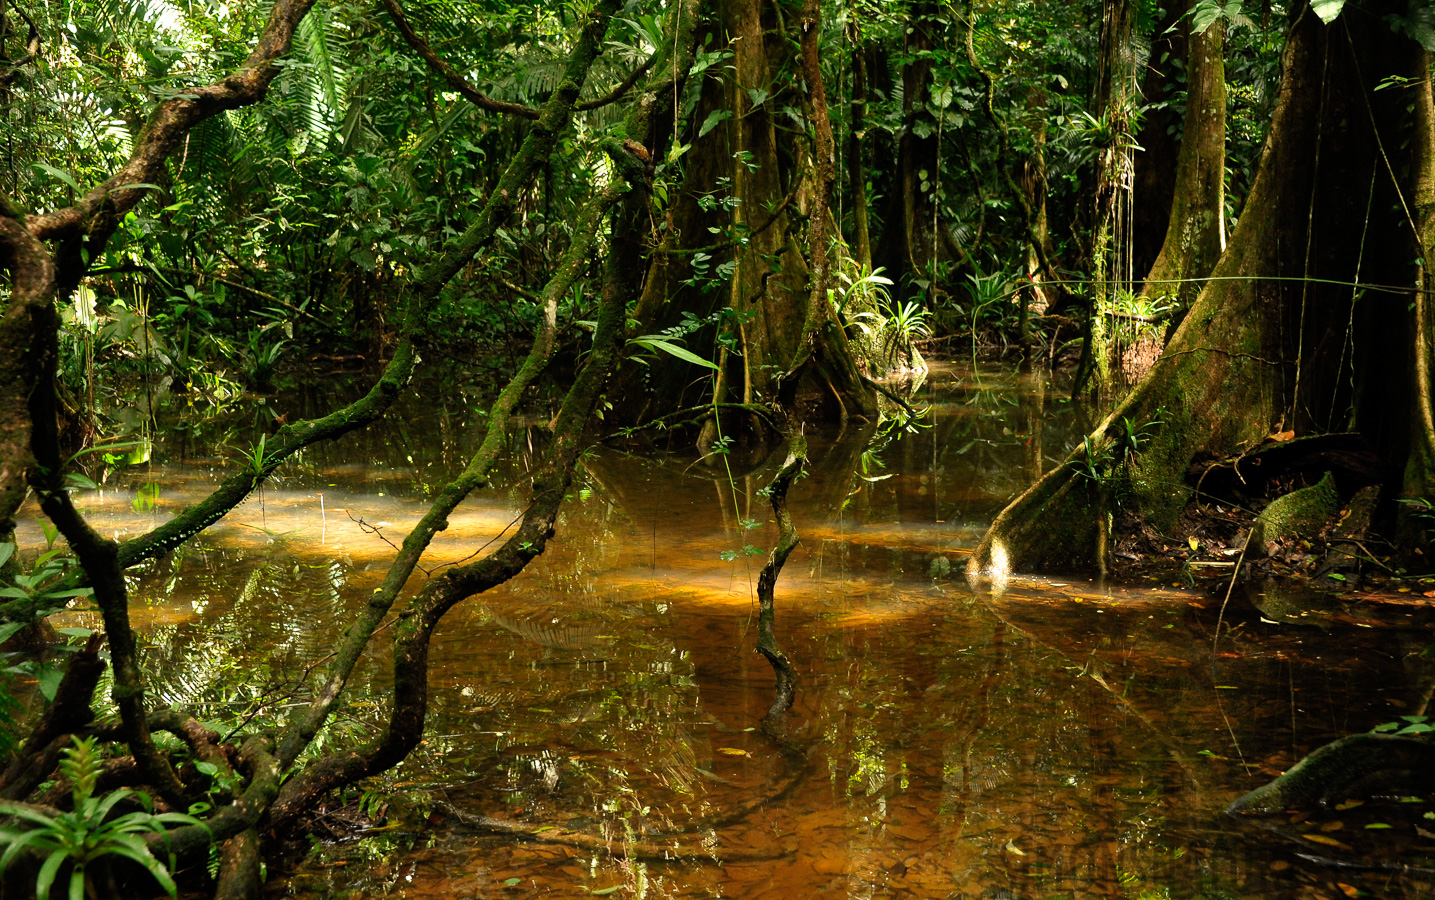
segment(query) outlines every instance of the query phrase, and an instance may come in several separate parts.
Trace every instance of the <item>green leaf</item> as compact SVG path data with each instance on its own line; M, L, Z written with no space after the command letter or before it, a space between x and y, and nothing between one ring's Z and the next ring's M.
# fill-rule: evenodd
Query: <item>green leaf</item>
M47 702L53 701L64 673L59 667L47 666L39 672L37 678L41 692Z
M80 186L74 178L68 172L40 162L32 163L32 167L45 173L62 182L71 188L77 193L82 193Z
M700 128L698 136L700 138L704 136L722 122L732 116L731 110L713 110L706 118Z
M521 878L513 877L508 879L503 882L507 886L515 886L521 883Z
M27 623L21 622L16 623L7 623L0 626L0 644L2 644L16 633L25 627Z
M648 335L638 338L631 339L630 343L652 350L660 350L687 362L717 371L718 366L682 347L668 342L658 335Z
M41 868L36 879L36 896L48 898L51 887L58 872L60 865L67 859L66 855L60 852L56 852L48 856Z
M16 550L16 545L13 543L4 543L0 545L0 567L3 567L9 560Z
M1367 823L1364 827L1367 830L1383 830L1390 829L1393 827L1389 824L1378 822Z
M1331 24L1339 16L1345 4L1345 0L1312 0L1311 8L1324 24Z
M596 896L604 896L612 894L619 890L623 886L619 885L615 885L609 887L591 891L591 895Z

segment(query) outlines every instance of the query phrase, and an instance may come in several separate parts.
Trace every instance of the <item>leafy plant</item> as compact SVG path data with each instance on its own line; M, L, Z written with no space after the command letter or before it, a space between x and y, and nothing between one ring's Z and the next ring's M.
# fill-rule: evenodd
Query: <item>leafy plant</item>
M1426 497L1409 499L1401 499L1396 502L1410 506L1410 514L1414 517L1435 524L1435 502Z
M1435 731L1435 726L1429 725L1429 717L1421 715L1413 715L1411 716L1402 716L1400 721L1383 723L1370 730L1376 733L1392 733L1396 735L1407 735L1426 734Z
M26 827L0 826L0 843L7 847L0 861L1 874L26 850L44 856L34 887L38 900L46 900L63 868L69 866L68 898L96 897L94 870L102 870L113 895L113 873L107 870L112 860L127 860L145 868L172 898L178 890L169 870L175 863L171 856L168 867L154 856L144 842L144 834L166 834L166 826L203 824L191 815L176 813L154 813L149 796L129 789L118 789L98 798L93 795L102 764L94 738L76 739L59 768L72 787L73 810L52 815L30 806L0 802L0 813L23 821ZM126 801L137 802L142 809L110 818L117 806Z
M29 572L15 573L8 584L0 582L0 598L7 600L29 600L37 612L46 613L63 607L73 598L90 596L94 592L89 588L77 587L73 576L79 572L76 560L52 547L39 556ZM15 550L15 544L2 544L0 548L0 567L7 562Z

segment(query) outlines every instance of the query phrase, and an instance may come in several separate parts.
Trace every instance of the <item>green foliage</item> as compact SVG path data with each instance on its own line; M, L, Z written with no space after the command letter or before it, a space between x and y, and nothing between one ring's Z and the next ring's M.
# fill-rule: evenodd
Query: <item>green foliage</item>
M35 881L36 898L49 898L57 879L68 866L68 898L78 900L89 892L92 897L97 874L109 877L108 886L113 889L112 873L107 870L112 862L122 860L139 865L153 876L158 885L173 898L178 890L169 870L175 864L171 857L168 868L150 852L143 836L164 833L170 825L203 825L191 815L176 813L155 813L149 796L129 789L119 789L97 798L92 795L103 764L94 738L76 739L60 764L60 772L71 784L72 811L53 814L29 806L0 802L0 813L20 821L18 825L0 827L0 845L7 847L0 861L1 874L26 851L43 859ZM140 808L111 817L122 804Z
M6 582L0 582L0 601L24 600L29 602L38 615L42 616L66 606L72 599L93 596L92 588L78 586L78 579L81 573L77 561L54 547L52 538L51 546L38 557L28 572L14 572ZM2 544L0 548L0 569L15 552L15 544ZM4 625L0 630L0 641L9 636L3 631Z
M1429 717L1422 715L1401 716L1399 721L1383 723L1370 730L1375 733L1389 733L1397 735L1412 735L1427 734L1435 731L1435 725L1430 724Z
M1428 496L1410 499L1401 499L1396 501L1409 507L1411 516L1428 522L1435 523L1435 504Z
M1228 0L1224 4L1218 0L1199 0L1190 11L1192 32L1203 35L1213 24L1222 23L1229 29L1241 27L1254 28L1256 24L1243 13L1243 0Z
M1117 488L1118 494L1114 499L1120 503L1122 489L1128 486L1131 465L1135 458L1147 449L1151 441L1164 425L1165 409L1158 409L1149 421L1139 422L1126 415L1110 426L1103 439L1087 435L1083 438L1082 452L1068 464L1078 475L1107 489Z

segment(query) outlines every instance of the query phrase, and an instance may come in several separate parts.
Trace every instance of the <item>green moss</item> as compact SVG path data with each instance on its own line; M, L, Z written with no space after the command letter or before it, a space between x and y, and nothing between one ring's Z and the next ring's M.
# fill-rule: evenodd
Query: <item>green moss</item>
M1331 473L1327 472L1317 485L1293 491L1271 502L1256 520L1256 533L1251 537L1255 546L1260 547L1269 542L1311 535L1319 529L1339 511L1339 498Z

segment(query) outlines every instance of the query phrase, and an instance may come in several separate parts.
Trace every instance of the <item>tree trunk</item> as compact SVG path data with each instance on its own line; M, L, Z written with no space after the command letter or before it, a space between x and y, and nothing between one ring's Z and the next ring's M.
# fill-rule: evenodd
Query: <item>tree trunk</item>
M1214 267L1225 246L1224 211L1224 178L1226 123L1226 92L1224 62L1224 27L1218 21L1201 34L1190 35L1187 68L1188 99L1166 234L1162 248L1146 277L1143 295L1170 297L1183 309L1196 299L1200 284L1189 279L1204 278Z
M1435 295L1435 98L1432 94L1432 66L1435 56L1426 51L1415 72L1414 126L1411 142L1415 157L1414 198L1416 224L1419 232L1421 264L1419 268L1413 315L1414 390L1413 417L1415 434L1405 475L1403 499L1410 502L1402 506L1398 532L1402 548L1411 551L1429 543L1430 519L1415 513L1429 511L1420 504L1430 502L1435 491L1435 417L1431 377L1432 348L1435 344L1435 321L1431 308Z
M1092 303L1081 364L1078 368L1074 393L1080 393L1094 374L1099 398L1110 400L1112 384L1110 316L1119 291L1129 290L1133 279L1130 267L1131 208L1134 155L1130 125L1133 112L1134 68L1132 49L1133 8L1130 0L1103 0L1093 108L1100 112L1100 139L1095 168L1091 256L1092 276Z
M758 419L717 414L716 403L768 403L779 400L803 409L803 417L836 420L850 413L866 417L876 413L870 390L859 378L851 350L840 328L809 327L814 321L809 302L826 269L808 261L826 253L831 221L817 163L805 154L785 155L777 139L776 112L784 103L799 104L775 78L788 44L775 38L776 10L765 0L724 0L717 34L728 35L732 76L726 88L709 78L685 140L690 141L682 193L674 202L667 235L654 258L634 316L643 332L652 333L681 324L685 313L701 319L730 310L720 323L686 335L686 348L719 365L717 377L709 380L693 364L665 355L625 369L615 393L615 419L637 425L711 397L715 411L699 435L698 446L704 453L721 437L765 430ZM696 132L711 114L733 113L700 138ZM811 232L807 257L798 241L804 218ZM783 380L796 364L812 360L818 365Z
M867 171L864 159L864 133L866 125L867 85L865 50L859 25L854 20L849 27L851 43L852 91L848 148L848 169L854 228L853 256L866 273L872 271L872 251L867 208L868 202L866 189Z
M938 6L933 0L913 0L906 50L910 60L902 68L903 128L897 147L897 182L891 194L884 239L892 243L889 273L899 284L898 290L911 279L932 280L934 264L939 261L944 247L934 230L939 170L938 110L930 106L933 64L932 53L936 46L935 34L940 25Z
M1181 310L1188 308L1200 292L1201 282L1210 273L1225 248L1224 203L1226 108L1223 25L1218 21L1201 34L1191 34L1187 42L1187 106L1175 171L1164 242L1143 283L1141 297L1162 301ZM1135 383L1150 370L1165 338L1160 327L1144 325L1135 327L1133 340L1121 347L1121 373L1126 384Z
M1417 44L1391 34L1380 14L1397 11L1389 0L1373 16L1346 15L1333 26L1323 25L1304 3L1296 9L1283 56L1280 95L1245 212L1212 276L1154 369L1063 465L1047 474L1000 513L968 564L969 576L1001 576L1012 567L1048 570L1091 569L1102 557L1113 492L1159 530L1170 528L1192 492L1181 477L1198 455L1224 456L1253 444L1274 430L1294 429L1298 435L1352 427L1361 431L1386 462L1396 489L1412 448L1409 414L1418 392L1408 297L1373 294L1359 302L1350 282L1410 284L1417 250L1412 219L1404 215L1367 216L1367 211L1401 207L1381 152L1394 153L1409 124L1401 104L1371 93L1383 77L1409 74L1416 66ZM1125 419L1138 426L1152 423L1153 438L1137 453L1125 453L1117 440Z
M1137 137L1141 151L1136 155L1133 192L1133 270L1142 273L1149 271L1161 248L1168 230L1172 199L1174 195L1179 144L1177 133L1182 123L1178 110L1167 104L1182 86L1176 75L1186 67L1189 2L1175 2L1170 5L1152 35L1149 60L1141 88L1142 98L1149 106Z

